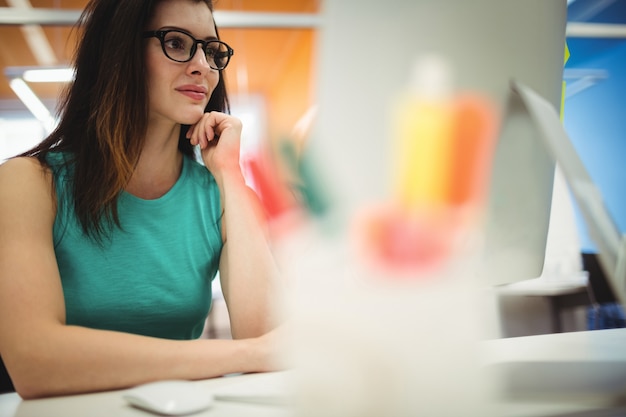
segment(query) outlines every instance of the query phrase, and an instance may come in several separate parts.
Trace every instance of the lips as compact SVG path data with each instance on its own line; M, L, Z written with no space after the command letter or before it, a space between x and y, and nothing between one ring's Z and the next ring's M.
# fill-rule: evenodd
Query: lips
M206 87L199 85L184 85L177 88L175 90L186 96L194 100L203 100L207 97L208 90Z

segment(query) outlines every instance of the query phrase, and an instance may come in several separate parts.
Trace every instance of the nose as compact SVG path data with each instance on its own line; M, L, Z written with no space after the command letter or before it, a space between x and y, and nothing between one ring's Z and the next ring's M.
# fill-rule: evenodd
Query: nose
M197 47L194 53L192 58L189 62L189 67L193 73L205 73L212 70L207 60L204 50L201 45L197 45Z

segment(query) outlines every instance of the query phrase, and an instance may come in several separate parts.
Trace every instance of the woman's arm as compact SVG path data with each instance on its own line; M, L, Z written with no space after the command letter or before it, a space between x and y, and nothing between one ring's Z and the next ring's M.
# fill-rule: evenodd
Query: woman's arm
M175 341L66 325L64 298L53 246L52 229L56 209L52 188L51 174L34 159L19 157L0 166L0 352L18 393L25 398L122 388L157 379L200 379L236 372L266 371L271 369L270 339Z
M220 261L220 279L230 318L231 330L234 339L241 338L257 337L271 330L277 323L277 306L281 299L276 283L276 269L262 225L263 221L257 211L258 203L256 194L243 183L243 179L238 179L234 174L232 178L224 178L223 185L224 217L222 221L226 237Z
M245 184L239 163L240 147L241 123L238 119L222 113L212 112L205 115L190 131L189 136L192 144L201 146L203 160L216 179L219 189L224 212L222 223L223 238L225 243L220 261L220 278L230 317L232 336L236 338L257 337L271 330L276 324L276 307L281 298L280 287L277 283L278 276L267 233L266 217L256 193Z

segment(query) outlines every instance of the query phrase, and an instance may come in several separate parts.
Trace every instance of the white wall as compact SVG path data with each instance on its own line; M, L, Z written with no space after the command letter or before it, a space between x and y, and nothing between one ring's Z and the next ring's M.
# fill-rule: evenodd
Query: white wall
M0 119L0 164L8 158L25 151L39 143L45 136L45 130L42 124L34 118L20 118L16 119Z

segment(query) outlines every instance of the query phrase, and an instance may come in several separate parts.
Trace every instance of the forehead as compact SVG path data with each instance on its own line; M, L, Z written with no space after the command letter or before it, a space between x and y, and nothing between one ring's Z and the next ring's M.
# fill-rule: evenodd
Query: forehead
M166 27L171 27L183 29L198 37L216 37L216 32L214 27L212 14L208 6L204 1L182 0L165 0L158 3L155 7L154 12L149 24L149 29L153 30Z

